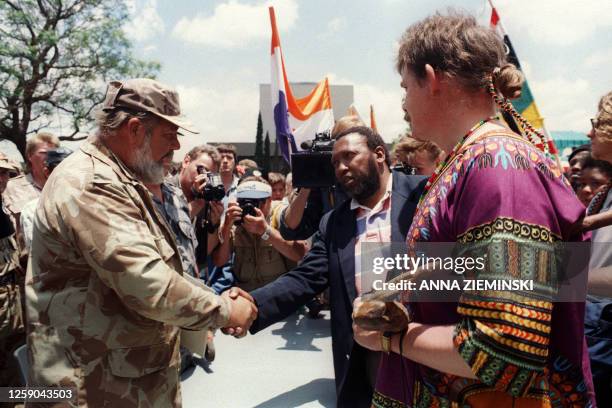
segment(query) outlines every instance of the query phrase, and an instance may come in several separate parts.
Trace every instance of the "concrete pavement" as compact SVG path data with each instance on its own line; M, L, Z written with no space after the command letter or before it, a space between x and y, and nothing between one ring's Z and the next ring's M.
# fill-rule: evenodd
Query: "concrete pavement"
M303 314L297 313L255 335L249 335L242 339L238 339L218 333L215 338L216 360L209 366L203 364L187 372L182 383L183 407L188 408L204 407L221 408L246 408L335 407L335 391L330 328L329 311L322 311L323 318L313 319L307 317Z

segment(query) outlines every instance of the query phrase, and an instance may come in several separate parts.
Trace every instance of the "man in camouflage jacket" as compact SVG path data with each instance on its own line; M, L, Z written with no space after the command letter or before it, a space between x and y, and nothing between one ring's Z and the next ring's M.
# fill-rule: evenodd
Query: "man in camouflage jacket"
M172 152L180 147L177 138L178 126L189 131L189 126L181 119L177 93L154 80L134 79L123 82L110 82L98 120L99 132L56 168L45 185L34 221L34 234L26 281L27 330L30 362L29 381L30 386L76 387L78 397L70 403L80 407L119 407L142 406L179 407L181 403L178 371L179 359L180 328L229 327L237 334L245 333L257 311L247 297L220 297L205 290L184 276L174 235L155 207L149 191L143 183L155 183L163 180L163 164L172 159Z
M21 378L17 363L13 356L13 352L20 346L25 343L25 335L20 297L19 282L24 275L19 264L18 250L13 225L9 216L5 211L1 193L5 190L10 173L15 171L14 165L4 154L0 153L0 387L15 386L21 385Z

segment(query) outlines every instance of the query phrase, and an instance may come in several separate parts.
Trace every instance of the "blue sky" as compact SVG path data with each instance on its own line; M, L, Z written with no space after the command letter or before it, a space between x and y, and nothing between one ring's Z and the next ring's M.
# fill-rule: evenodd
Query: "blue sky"
M163 64L159 79L179 89L184 111L203 133L200 137L185 139L182 151L196 143L204 141L254 141L259 101L258 84L270 82L268 5L275 6L287 71L290 81L318 81L328 75L332 84L354 84L357 109L365 115L369 104L374 105L380 130L386 140L391 140L406 127L402 119L399 77L393 68L397 41L407 26L429 14L452 6L471 12L487 23L490 12L484 0L441 1L431 0L353 0L349 1L243 0L203 1L129 0L132 19L125 28L140 57L155 59ZM495 4L518 54L549 130L587 131L599 97L611 89L612 43L612 1L524 0L496 0Z

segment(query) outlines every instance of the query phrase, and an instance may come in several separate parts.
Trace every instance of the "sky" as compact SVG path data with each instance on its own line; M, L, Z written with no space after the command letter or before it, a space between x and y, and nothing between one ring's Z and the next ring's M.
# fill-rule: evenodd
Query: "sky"
M295 82L317 82L327 76L332 84L353 84L356 108L365 116L371 103L375 109L379 131L388 142L407 128L401 109L400 77L393 67L399 39L409 25L436 11L454 7L472 13L487 25L490 12L485 0L347 0L335 1L313 0L304 1L292 0L180 0L127 0L131 18L125 28L139 58L157 60L162 66L158 79L178 89L183 111L200 131L200 135L183 138L179 157L193 145L205 142L254 142L259 106L259 84L270 82L270 27L267 7L274 5L288 79ZM581 1L555 0L493 0L517 53L548 129L587 132L600 96L612 89L612 2L604 0Z

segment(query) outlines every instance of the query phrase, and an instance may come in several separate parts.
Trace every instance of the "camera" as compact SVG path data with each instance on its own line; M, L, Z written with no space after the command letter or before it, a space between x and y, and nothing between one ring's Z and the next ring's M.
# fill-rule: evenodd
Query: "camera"
M399 163L392 167L391 168L392 171L398 171L403 173L407 175L417 175L417 168L408 165L408 164L401 162L399 162Z
M332 186L336 183L335 174L331 159L334 142L330 132L315 133L314 140L302 142L301 147L305 151L292 153L291 158L291 163L293 178L293 186L299 188L305 188L328 187Z
M221 201L225 196L225 190L219 174L217 173L208 172L204 166L198 164L197 169L197 174L207 174L207 181L202 192L195 192L197 197L203 199L207 201Z
M239 206L242 210L242 216L240 220L235 221L235 225L241 225L243 222L246 215L257 216L255 209L257 207L259 207L260 203L265 200L258 199L252 198L237 198L237 202Z
M300 146L303 150L313 152L331 152L335 141L331 137L331 131L326 131L324 132L316 133L314 138L311 142L310 140L302 142Z

